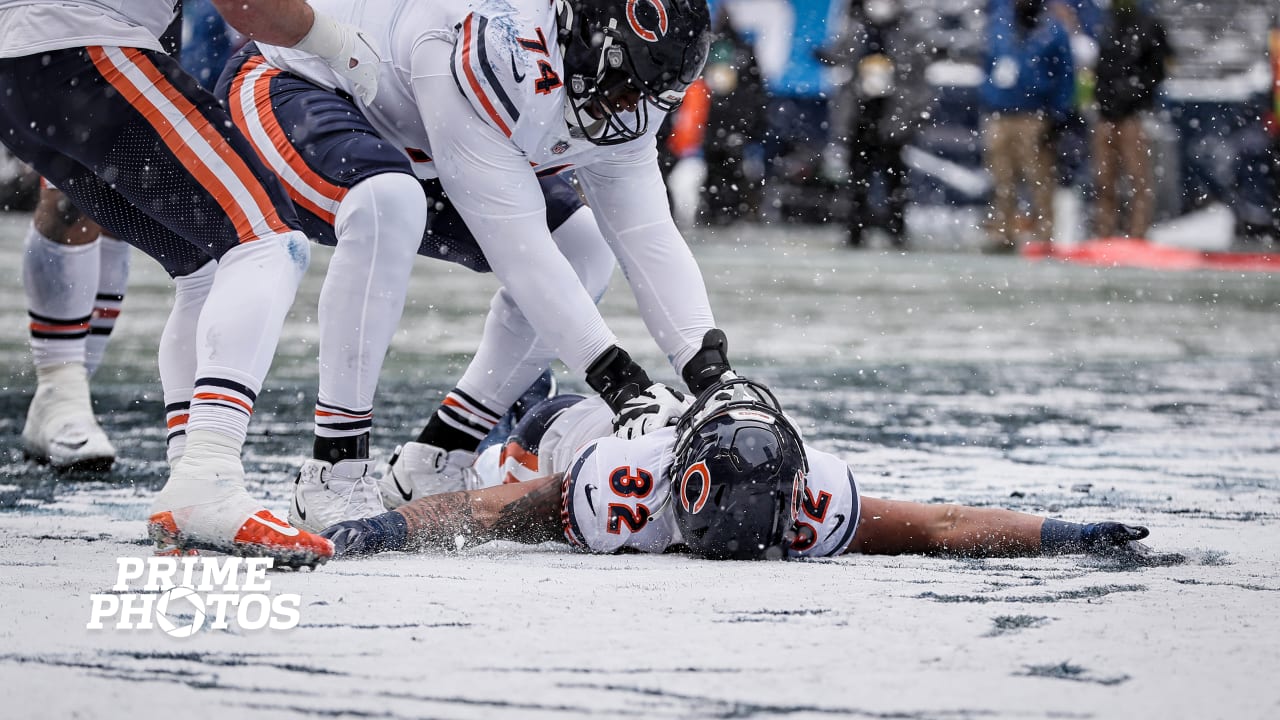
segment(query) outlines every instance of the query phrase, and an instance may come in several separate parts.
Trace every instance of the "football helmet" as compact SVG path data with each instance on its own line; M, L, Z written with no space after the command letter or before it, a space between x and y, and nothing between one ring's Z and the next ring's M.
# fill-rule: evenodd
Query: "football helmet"
M662 112L671 112L682 102L686 89L699 77L707 59L712 36L706 0L557 0L558 38L563 58L567 103L566 116L571 132L599 145L612 145L640 138L648 129L650 104Z
M686 545L693 553L712 559L783 559L795 536L795 522L809 466L800 435L782 411L774 395L761 384L727 373L720 381L703 392L678 422L670 477L675 520Z

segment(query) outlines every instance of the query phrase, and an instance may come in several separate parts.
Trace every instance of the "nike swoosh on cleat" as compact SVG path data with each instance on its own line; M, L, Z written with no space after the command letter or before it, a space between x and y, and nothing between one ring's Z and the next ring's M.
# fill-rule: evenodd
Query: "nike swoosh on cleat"
M411 501L413 498L412 490L406 491L399 482L398 478L393 473L392 476L394 485L401 495L403 499L407 502Z
M827 537L828 539L834 535L844 523L846 519L846 515L837 513L835 517L836 517L836 521L835 525L829 533Z
M306 519L306 511L301 505L298 496L295 492L295 508L298 514L299 519L305 521Z
M588 484L584 488L584 492L587 503L592 513L596 514L591 497L592 492L596 489L596 486Z
M513 54L511 57L512 74L517 83L523 82L526 76L518 71L517 65Z
M64 440L55 440L54 443L62 447L73 449L77 449L86 445L88 441L88 438L83 438L75 442Z
M260 517L255 514L249 518L267 527L278 532L283 535L290 537L298 536L300 534L299 530L290 526L278 524Z

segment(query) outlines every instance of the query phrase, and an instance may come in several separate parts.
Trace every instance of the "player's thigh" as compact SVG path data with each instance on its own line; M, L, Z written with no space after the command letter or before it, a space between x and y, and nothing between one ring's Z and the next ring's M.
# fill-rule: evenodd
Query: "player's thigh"
M213 259L212 255L184 239L170 228L142 211L111 184L100 178L89 169L64 156L47 162L46 178L59 188L64 188L67 199L86 214L95 219L110 234L141 250L161 264L172 277L181 277L191 273Z
M447 196L438 180L421 181L428 200L429 214L427 229L417 254L462 265L476 272L490 272L490 266L473 234ZM548 229L554 233L585 205L577 191L567 179L561 176L547 176L539 179L545 202ZM608 254L608 249L601 240L602 250Z
M235 245L298 228L290 203L272 173L261 164L217 100L186 75L174 60L159 52L129 48L91 47L57 51L43 55L44 65L30 69L37 82L58 88L39 104L26 102L22 110L31 126L39 129L39 141L47 148L89 169L145 214L215 259ZM62 173L35 166L56 185ZM60 188L74 196L70 187Z
M310 237L328 245L336 242L333 229L339 206L349 189L365 179L388 173L413 174L405 153L380 136L352 99L269 65L252 45L232 58L219 81L216 92L229 109L232 118L262 160L280 180L295 205Z

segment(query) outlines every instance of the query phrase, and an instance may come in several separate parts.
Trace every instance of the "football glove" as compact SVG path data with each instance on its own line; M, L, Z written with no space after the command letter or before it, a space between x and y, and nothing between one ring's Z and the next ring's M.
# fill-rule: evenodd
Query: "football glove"
M298 50L314 54L326 62L335 73L351 82L362 101L368 106L377 94L380 56L368 37L356 27L340 22L316 12L312 27L306 36L293 47Z
M688 408L691 402L687 396L679 391L661 383L654 383L638 395L626 401L614 419L614 436L625 439L634 439L658 429L674 425Z
M335 556L357 556L404 549L408 538L407 524L404 516L396 512L387 512L377 516L341 522L324 529L320 534L333 542Z

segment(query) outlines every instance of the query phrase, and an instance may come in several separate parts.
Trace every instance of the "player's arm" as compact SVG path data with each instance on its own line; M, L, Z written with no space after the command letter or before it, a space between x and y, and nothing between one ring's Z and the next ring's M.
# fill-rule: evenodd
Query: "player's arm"
M494 540L505 540L526 543L539 543L563 538L560 523L561 495L561 474L519 483L506 484L480 490L455 492L421 497L394 510L375 517L342 522L324 530L322 534L334 541L337 554L354 555L393 551L453 550Z
M240 33L254 40L271 45L294 48L320 57L338 74L350 80L365 103L370 103L376 95L379 55L370 40L358 29L316 12L303 0L275 0L268 2L261 0L212 0L216 9L228 23Z
M1073 553L1112 554L1137 551L1137 541L1147 536L1147 528L1111 522L1086 524L1071 523L1004 509L885 500L862 496L859 526L846 552L868 554L944 554L968 556L1029 556Z
M630 285L646 327L682 377L688 363L700 349L705 335L715 324L702 273L685 240L672 218L665 185L658 166L656 146L634 143L615 151L611 157L578 170L577 175L603 234L618 260Z

